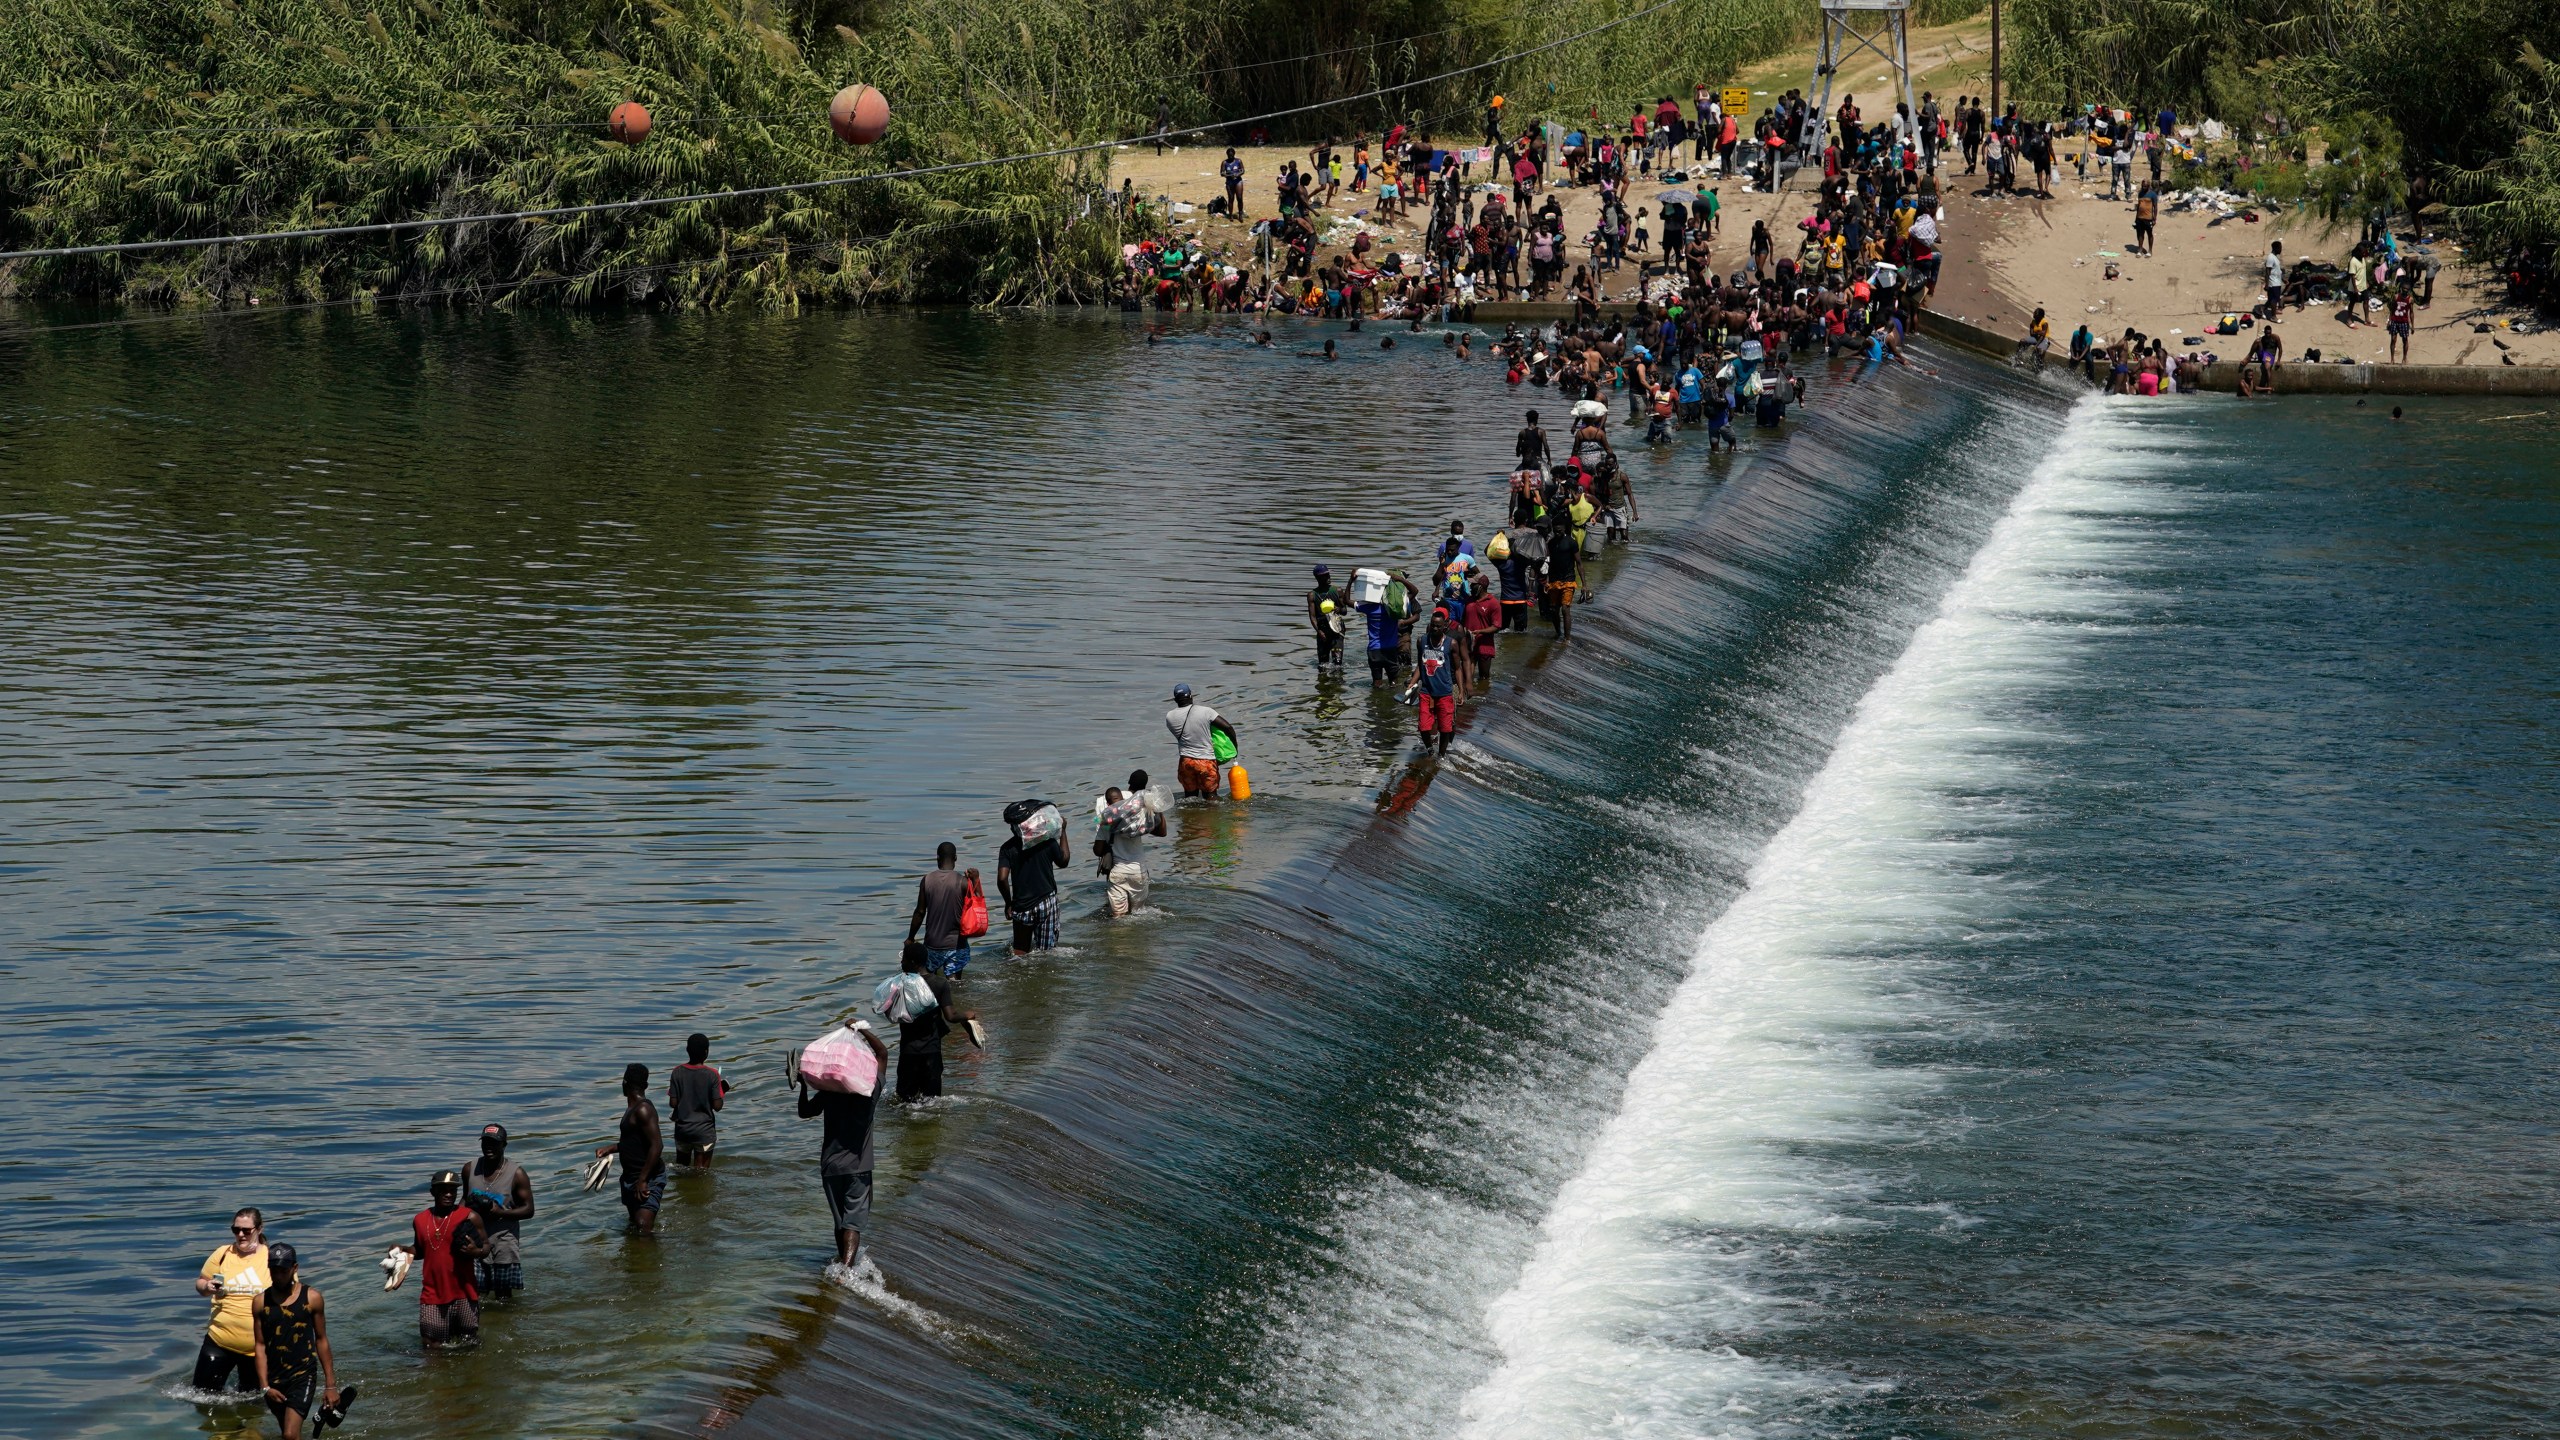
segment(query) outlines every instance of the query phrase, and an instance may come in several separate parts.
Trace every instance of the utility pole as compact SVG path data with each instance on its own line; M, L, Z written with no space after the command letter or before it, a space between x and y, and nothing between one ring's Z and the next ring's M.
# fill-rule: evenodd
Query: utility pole
M1884 65L1896 98L1918 112L1910 75L1907 14L1911 0L1819 0L1822 30L1813 80L1806 89L1817 115L1829 118L1834 80L1856 51L1872 54Z
M1991 53L1989 86L1991 119L1996 122L2002 114L2001 101L2001 45L2000 0L1990 0L1990 49Z

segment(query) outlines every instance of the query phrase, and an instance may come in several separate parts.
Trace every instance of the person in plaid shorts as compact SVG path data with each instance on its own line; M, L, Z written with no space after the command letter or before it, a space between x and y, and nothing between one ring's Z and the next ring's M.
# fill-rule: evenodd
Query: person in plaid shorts
M1011 952L1015 958L1057 947L1059 936L1060 899L1055 873L1058 866L1071 863L1062 828L1045 841L1026 847L1017 833L1000 847L996 872L997 886L1013 928Z

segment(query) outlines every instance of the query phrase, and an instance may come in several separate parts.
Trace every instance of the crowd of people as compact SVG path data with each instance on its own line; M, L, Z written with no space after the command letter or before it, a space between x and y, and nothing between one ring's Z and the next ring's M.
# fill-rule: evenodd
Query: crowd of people
M1253 253L1239 256L1175 235L1126 245L1120 297L1124 308L1297 315L1348 320L1464 315L1480 300L1571 301L1579 323L1597 317L1619 288L1656 305L1685 296L1687 310L1788 308L1839 321L1838 332L1863 337L1889 308L1907 325L1936 283L1939 263L1938 106L1925 100L1926 130L1901 106L1895 121L1864 123L1852 97L1836 113L1836 132L1792 90L1752 121L1747 158L1742 117L1725 113L1718 93L1699 84L1690 112L1670 97L1632 111L1623 127L1566 127L1536 119L1508 126L1501 96L1488 105L1483 146L1451 149L1402 124L1380 137L1374 158L1368 136L1321 143L1275 172L1274 214L1252 221ZM1791 242L1756 222L1741 266L1721 274L1716 256L1726 186L1747 183L1768 192L1817 160L1822 177ZM1246 165L1231 147L1219 165L1224 194L1210 208L1238 221L1247 217ZM1419 249L1391 249L1379 229L1405 217L1419 221ZM1594 196L1592 216L1568 221L1565 190ZM1637 192L1650 179L1665 187L1648 198Z

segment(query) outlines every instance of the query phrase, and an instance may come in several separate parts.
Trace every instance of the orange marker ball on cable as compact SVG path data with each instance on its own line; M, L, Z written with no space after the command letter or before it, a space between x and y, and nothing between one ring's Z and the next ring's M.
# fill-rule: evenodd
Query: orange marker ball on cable
M856 84L844 88L833 97L828 114L830 126L841 140L849 144L866 145L876 142L886 131L890 118L889 102L882 93L867 85Z
M652 118L647 108L636 101L626 101L617 105L609 114L608 133L615 141L626 144L637 144L646 138L652 128Z

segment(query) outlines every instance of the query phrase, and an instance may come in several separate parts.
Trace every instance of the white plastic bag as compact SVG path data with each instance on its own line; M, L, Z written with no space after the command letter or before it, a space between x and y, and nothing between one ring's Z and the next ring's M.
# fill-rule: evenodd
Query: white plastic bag
M1044 805L1016 828L1021 842L1026 848L1035 847L1057 836L1063 826L1063 816L1055 805Z
M902 972L885 980L875 989L874 1002L877 1013L894 1022L903 1025L912 1023L936 1007L939 1003L921 974Z

